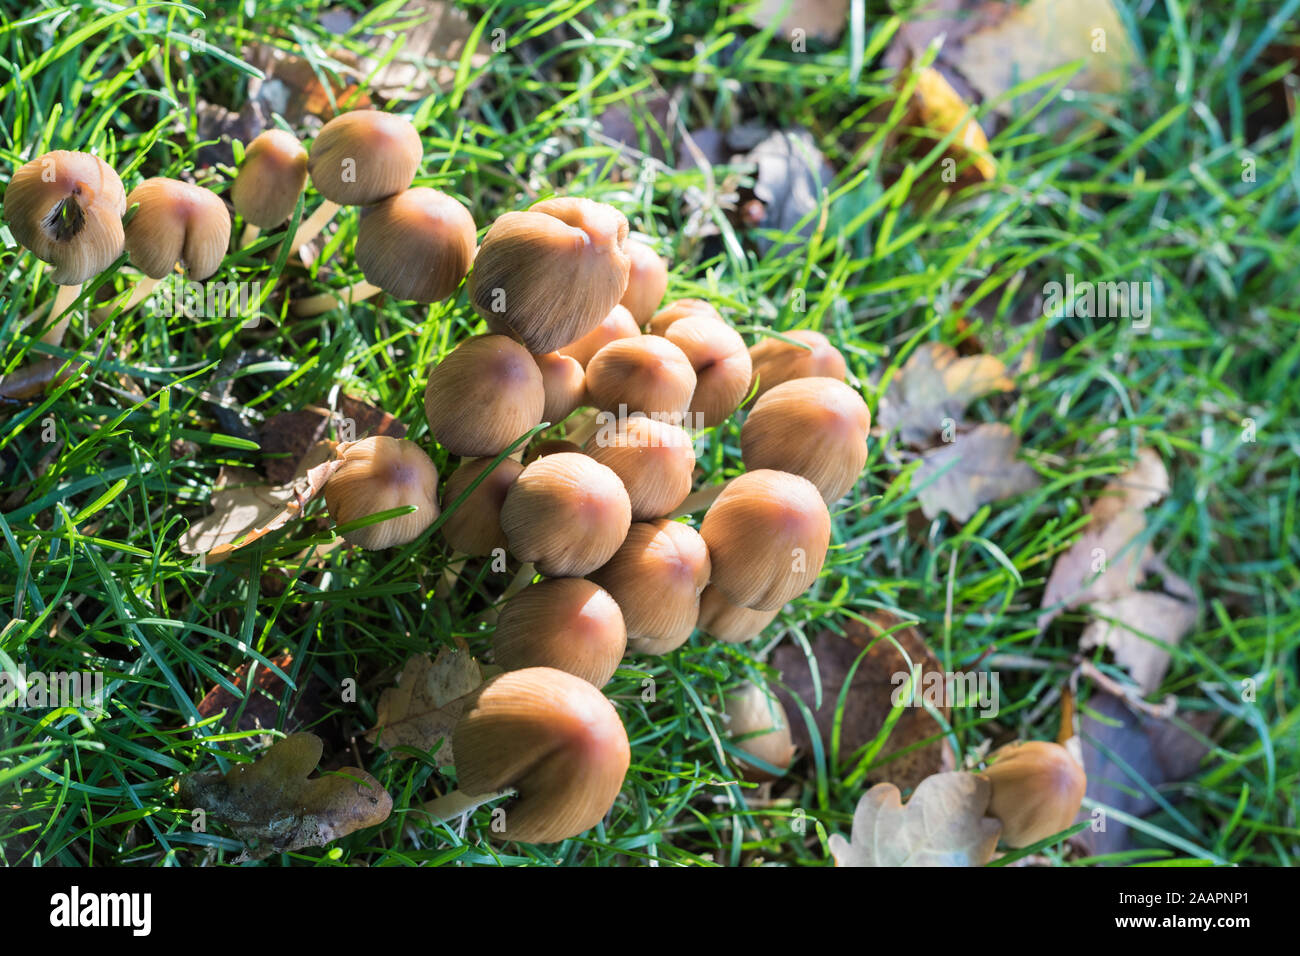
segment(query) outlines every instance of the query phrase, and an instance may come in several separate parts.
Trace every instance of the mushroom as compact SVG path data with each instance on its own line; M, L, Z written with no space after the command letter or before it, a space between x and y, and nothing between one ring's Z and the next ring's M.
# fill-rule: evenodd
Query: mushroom
M712 557L712 582L731 603L755 610L775 610L800 594L816 580L823 566L830 538L830 515L817 487L798 475L764 469L743 473L726 486L703 518L700 531Z
M122 311L130 310L146 298L158 284L180 264L190 279L200 282L215 274L220 267L230 241L231 220L224 202L212 191L196 185L164 177L146 179L127 196L127 206L139 205L138 209L125 228L125 246L131 260L147 278L139 283L122 307Z
M558 352L551 352L541 355L535 355L534 358L541 374L544 388L545 398L542 420L554 424L562 421L584 402L586 390L584 368L576 359Z
M323 488L327 509L337 524L344 525L381 512L405 506L415 506L415 511L347 532L343 537L350 544L369 550L378 550L412 542L439 516L436 467L419 446L409 440L377 436L339 444L335 455L342 463L330 476Z
M814 377L790 380L774 387L760 398L748 415L741 432L742 455L747 469L774 469L801 475L814 483L828 503L838 500L852 488L865 464L868 454L866 441L871 419L867 404L853 388L833 378Z
M623 482L630 500L632 519L638 521L669 515L689 494L696 457L692 440L685 430L675 425L641 416L634 416L600 429L588 443L585 451L596 461L610 468Z
M644 335L637 338L618 339L601 348L587 365L586 374L588 397L595 407L624 417L629 413L640 413L679 423L683 421L696 386L696 375L689 359L677 345L660 336Z
M765 338L750 347L754 378L757 382L757 397L762 397L769 389L792 379L808 377L827 377L844 381L847 377L847 368L844 358L822 333L811 330L792 330Z
M243 161L231 186L230 197L235 210L247 223L240 245L247 246L255 240L262 229L273 229L291 217L306 183L308 154L296 136L287 130L272 128L261 133L246 147Z
M519 560L531 563L544 575L555 577L583 576L605 564L623 543L631 523L630 504L626 490L615 473L586 455L560 452L537 459L524 468L507 495L500 518L511 551Z
M748 392L752 373L751 358L742 338L733 328L722 320L693 313L676 321L663 333L666 339L679 347L687 357L695 372L697 381L689 409L700 427L712 427L722 423L735 411Z
M1086 776L1084 770L1066 748L1056 743L1041 741L1029 741L1005 745L989 757L989 767L980 774L993 786L988 813L1002 822L1001 840L1009 847L1017 848L1034 844L1068 828L1078 815L1086 790Z
M504 828L497 836L530 844L556 842L573 837L598 824L616 800L631 761L627 734L612 704L586 680L553 668L533 667L498 674L465 697L462 715L452 733L452 748L460 791L426 804L425 809L438 818L473 808L463 795L485 802L513 789L518 795L504 807Z
M505 336L488 334L465 340L431 370L424 398L426 416L435 439L452 454L469 457L495 457L540 422L544 408L545 394L541 372L530 354L516 342Z
M637 238L629 237L626 241L624 247L630 261L629 277L627 287L621 301L634 318L637 325L642 326L651 320L667 289L668 275L666 262L645 243Z
M308 316L327 311L336 303L355 304L384 290L398 299L427 304L453 296L473 262L476 245L476 227L470 211L452 197L433 188L413 187L363 209L355 247L355 259L366 279L343 290L306 297L294 304L295 315Z
M628 283L629 261L623 247L628 227L625 216L611 206L581 198L560 198L539 202L527 211L506 213L493 223L483 239L469 283L469 295L474 308L492 331L516 337L534 354L544 354L572 344L594 329L620 301Z
M605 345L618 339L641 336L641 329L627 308L620 304L615 306L597 326L578 340L557 350L560 354L570 356L576 360L585 368L589 363L591 358Z
M727 643L741 643L758 637L780 612L780 607L764 610L753 610L733 603L715 586L711 585L701 594L699 615L696 626L699 630L720 641Z
M500 525L500 514L506 495L524 467L512 458L503 459L490 471L494 458L478 458L464 461L448 479L443 500L447 510L440 531L447 542L459 555L486 556L498 549L506 550L507 542ZM462 495L486 472L464 501L456 504Z
M663 336L675 321L688 316L699 316L713 319L720 322L724 321L718 311L710 304L704 300L693 298L677 299L654 314L649 323L649 330L651 334Z
M309 219L302 223L291 241L291 250L299 250L321 232L343 205L370 205L397 194L410 187L423 157L423 145L416 129L404 116L376 110L356 110L335 116L320 129L309 151L308 168L313 184L325 199Z
M612 678L626 650L627 636L622 613L614 598L597 584L582 578L549 578L527 586L507 602L500 613L493 638L495 662L507 671L539 666L556 668L579 677L600 688Z
M57 321L42 341L60 343L68 321L60 318L80 295L81 285L110 266L121 254L125 244L122 217L126 210L125 191L118 175L105 161L85 152L52 150L20 166L13 174L4 195L3 216L15 240L39 259L54 266L49 278L59 287L53 301L51 318Z
M728 735L743 753L773 767L780 769L781 773L774 773L744 758L738 758L742 774L747 780L758 782L778 779L789 766L795 752L788 718L780 701L754 683L747 681L726 697L725 711Z
M694 629L698 615L700 594L708 583L711 570L709 551L699 533L689 525L665 519L633 523L622 545L609 562L589 575L589 579L603 587L614 597L623 613L629 650L650 654L666 654L684 644Z

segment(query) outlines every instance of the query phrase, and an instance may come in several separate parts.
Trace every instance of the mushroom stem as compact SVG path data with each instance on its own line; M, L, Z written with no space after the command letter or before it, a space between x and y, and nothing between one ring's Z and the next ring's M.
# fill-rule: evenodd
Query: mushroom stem
M512 598L530 584L537 573L535 565L530 562L524 562L495 605L482 612L481 618L486 624L493 625L497 622L501 608Z
M675 518L686 516L709 507L729 484L730 480L720 484L708 485L696 490L687 496L679 507L668 517Z
M261 228L254 224L248 223L241 236L238 248L243 248L255 242L261 233Z
M322 293L299 300L293 304L292 310L296 316L313 316L327 312L339 305L347 307L373 296L383 291L380 287L362 279L350 287L336 292Z
M449 596L457 583L466 563L470 556L456 550L451 556L443 571L442 578L435 587L435 596L444 599Z
M59 286L51 310L51 314L56 320L54 324L41 338L43 343L57 346L61 344L67 329L70 323L71 315L66 313L79 296L82 288L80 284L65 286Z
M565 435L566 440L583 447L589 439L595 435L600 426L599 410L588 407L572 418Z
M291 254L298 253L301 248L319 235L341 208L340 204L325 199L306 221L301 223L291 240Z
M143 276L132 290L128 298L118 308L119 314L125 314L149 297L158 286L162 280ZM97 321L101 321L109 317L114 312L114 307L111 303L95 310L93 318Z
M455 790L427 802L422 806L422 810L431 816L434 820L444 822L471 813L480 807L496 799L516 793L512 787L482 795L469 795L460 790Z

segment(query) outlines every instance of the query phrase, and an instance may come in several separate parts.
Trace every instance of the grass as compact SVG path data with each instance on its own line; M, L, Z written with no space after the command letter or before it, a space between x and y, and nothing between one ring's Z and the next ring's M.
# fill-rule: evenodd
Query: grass
M969 417L1011 424L1043 481L1038 490L984 508L967 524L922 518L907 459L892 437L876 436L855 500L840 503L827 571L761 640L743 646L693 640L666 658L631 658L606 690L623 716L633 748L632 769L607 824L557 846L493 845L483 810L468 831L403 832L440 778L428 754L401 761L364 743L379 695L409 656L461 637L487 647L479 615L509 579L482 569L446 603L432 597L447 557L437 533L378 555L340 548L308 567L301 550L325 525L299 525L255 545L249 557L198 570L177 539L204 510L221 465L256 467L260 456L241 430L278 413L329 402L336 386L393 414L432 452L420 401L425 370L480 325L464 297L423 310L381 301L309 319L175 321L140 309L77 332L90 366L33 402L8 403L0 413L0 664L48 671L103 669L110 688L109 716L93 721L72 710L5 710L0 716L0 860L9 865L169 865L233 861L241 848L218 827L195 833L174 794L176 775L250 760L261 736L197 714L197 701L243 664L293 653L288 679L320 699L313 728L344 763L359 760L394 796L390 821L326 847L272 858L278 864L825 865L827 833L846 832L870 758L823 747L779 790L783 803L757 806L728 761L716 706L721 693L747 673L766 673L765 650L878 608L914 619L949 671L969 667L987 651L1036 658L1038 670L1002 670L1003 711L993 719L955 712L950 735L963 755L1016 736L1055 739L1060 707L1040 705L1075 669L1082 613L1063 615L1039 643L1035 621L1050 561L1077 537L1090 497L1145 444L1158 448L1172 475L1173 492L1148 514L1150 540L1201 596L1200 624L1175 650L1163 691L1222 719L1207 762L1177 790L1184 800L1141 823L1137 852L1115 861L1070 857L1058 843L1041 853L1061 866L1189 860L1289 866L1297 859L1300 437L1299 143L1294 116L1267 125L1268 44L1296 41L1294 1L1273 12L1253 3L1121 2L1147 70L1110 112L1088 103L1099 127L1056 143L1015 125L992 138L1000 179L945 204L915 204L882 140L901 120L880 54L900 21L878 0L836 46L795 53L729 5L633 3L499 3L468 8L483 37L505 45L478 67L463 59L448 89L403 109L422 128L427 160L418 181L458 196L480 224L558 189L615 203L674 262L669 297L707 296L744 328L822 328L842 350L874 411L881 388L922 341L973 341L1011 361L1032 354L1014 393L976 404ZM251 42L306 54L326 70L325 49L363 47L318 25L319 0L204 5L0 3L0 176L47 148L93 149L132 185L145 175L178 175L195 164L200 99L240 107L252 69L240 59ZM612 106L631 110L661 88L673 93L683 126L806 125L834 168L825 218L809 241L761 253L721 210L720 195L744 182L743 170L681 171L619 150L600 134L595 118ZM1093 281L1152 281L1159 295L1150 330L1107 319L1043 317L1036 293L1069 273ZM74 357L18 331L18 319L53 295L45 269L5 237L0 256L0 373L44 356ZM309 274L272 257L274 235L227 258L228 276L337 289L360 277L349 256L357 213L343 211L329 265ZM738 424L711 434L701 463L713 482L739 470ZM87 286L88 302L134 282L121 263ZM934 177L940 152L918 156L915 174ZM1052 109L1052 81L1027 93ZM1245 676L1259 686L1253 703L1236 692ZM643 151L666 132L643 122ZM229 176L218 170L204 184L226 192ZM1256 422L1256 441L1242 441L1243 419ZM206 399L228 388L225 411Z

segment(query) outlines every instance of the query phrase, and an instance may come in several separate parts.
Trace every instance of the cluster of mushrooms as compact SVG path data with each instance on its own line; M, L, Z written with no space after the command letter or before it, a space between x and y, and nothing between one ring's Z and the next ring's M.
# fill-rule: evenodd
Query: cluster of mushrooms
M229 198L247 225L241 244L291 218L308 177L326 200L289 240L299 250L342 205L363 206L354 256L367 281L340 294L298 301L296 314L318 312L383 290L398 299L429 303L454 296L467 273L469 301L490 331L464 341L430 371L424 398L432 438L460 462L444 486L441 533L459 561L506 551L525 566L499 611L492 644L498 673L467 697L451 741L462 794L514 792L503 836L526 842L562 841L596 825L614 803L630 762L628 738L616 710L600 692L627 653L661 655L680 647L696 629L728 643L754 639L822 570L830 539L830 504L849 492L865 464L870 414L861 396L848 385L845 359L819 332L798 330L748 346L711 304L695 298L662 305L668 279L665 261L629 233L626 217L612 206L583 198L552 198L496 219L478 246L473 215L456 200L433 188L410 188L422 160L421 138L405 117L359 109L328 121L307 150L286 130L269 130L249 143ZM17 241L54 267L52 281L74 291L126 252L145 276L132 301L179 267L194 281L216 274L230 244L231 219L224 200L209 190L173 179L150 178L126 195L117 173L93 155L56 150L17 169L6 194L4 214ZM439 476L430 456L414 440L372 437L337 446L338 466L323 489L327 510L341 526L394 508L413 510L345 534L355 547L381 549L413 542L440 517ZM752 395L740 438L745 471L724 485L692 491L697 433L725 422ZM562 427L564 434L514 449L543 422ZM789 764L789 748L778 750L750 750L771 765ZM765 692L768 719L749 708L766 731L781 725ZM708 508L697 528L680 518Z

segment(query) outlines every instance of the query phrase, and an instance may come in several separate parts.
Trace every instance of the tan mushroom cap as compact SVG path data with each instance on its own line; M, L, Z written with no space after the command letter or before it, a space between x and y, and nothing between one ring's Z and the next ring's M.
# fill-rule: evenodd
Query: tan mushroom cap
M764 610L753 610L733 603L715 586L709 585L701 595L697 628L717 640L727 643L741 643L758 637L771 623L780 612L780 607Z
M431 370L425 393L426 416L435 439L452 454L468 457L495 457L540 422L545 403L545 394L541 372L530 354L513 339L499 335L482 335L464 341Z
M694 298L685 298L673 301L654 314L650 321L648 330L650 334L664 336L673 323L688 316L696 316L713 319L719 322L725 321L715 307L705 300Z
M990 756L990 767L981 773L993 786L988 813L1002 822L1001 840L1009 847L1018 848L1036 843L1064 830L1074 823L1082 804L1087 784L1085 771L1064 746L1052 742L1029 741L1005 745Z
M623 544L607 564L589 575L590 580L602 586L613 595L623 612L629 650L649 654L666 654L684 644L694 630L699 610L699 597L709 580L711 569L709 552L700 534L687 524L665 519L633 523Z
M471 556L488 556L497 548L506 550L507 542L500 525L500 514L506 495L523 468L521 464L510 458L504 459L483 478L464 502L452 510L456 501L493 464L494 458L480 458L464 461L449 478L445 490L443 502L448 511L440 530L448 544L456 551Z
M117 173L100 158L84 152L54 150L25 163L15 171L4 194L3 217L16 241L39 259L54 266L50 280L59 285L80 285L107 269L120 255L125 245L122 219L127 207L123 185Z
M639 413L684 421L696 386L696 375L690 361L681 348L664 338L652 335L644 335L637 338L618 339L601 348L586 366L587 394L593 406L617 414L630 414Z
M522 561L532 562L542 574L554 577L583 576L605 564L623 543L632 520L627 492L614 472L586 455L562 452L541 457L525 467L508 494L500 518L512 553Z
M752 373L751 357L742 338L731 326L722 321L699 315L688 315L674 322L663 335L681 349L691 362L697 381L689 409L702 427L712 427L722 423L736 410L748 392Z
M459 786L468 795L484 795L512 787L518 796L505 806L503 839L532 843L549 843L571 838L596 825L611 808L620 791L630 763L630 749L626 732L612 704L593 685L578 677L552 668L536 667L506 672L491 679L467 697L463 715L451 735Z
M492 224L482 242L469 283L469 295L474 308L493 331L518 338L533 354L544 354L568 346L593 330L619 302L626 288L630 264L623 247L628 228L626 217L611 206L581 198L544 200L524 212L508 212Z
M709 549L713 567L711 581L727 599L738 605L757 610L775 610L799 595L815 581L823 567L830 537L830 514L816 486L802 477L778 471L758 470L739 475L723 490L704 517L700 531Z
M508 670L539 666L556 668L579 677L600 688L612 678L626 650L627 636L621 609L612 596L596 584L581 578L551 578L529 585L508 601L501 610L493 638L494 658L497 664Z
M309 150L308 167L313 184L324 197L340 205L371 205L409 188L423 158L423 145L415 128L405 116L376 110L356 110L336 116L321 128Z
M128 206L139 204L137 211L125 228L125 244L132 262L146 275L154 279L164 279L180 262L191 279L201 281L217 272L228 248L231 229L231 220L224 202L210 190L174 179L155 177L142 182L127 197Z
M637 415L600 428L587 443L586 453L614 471L622 481L628 493L633 521L641 521L667 515L679 506L689 494L696 457L690 434L678 426Z
M781 333L784 338L793 340L807 346L796 345L774 336L765 338L750 347L754 377L758 384L757 397L761 397L770 389L784 382L803 377L828 377L843 381L847 379L847 366L842 355L821 332L810 330L795 330Z
M560 422L584 402L586 391L584 367L575 359L559 352L533 356L542 376L545 398L542 420L555 424Z
M630 312L621 304L615 306L597 326L578 340L558 350L560 354L570 356L576 360L585 368L592 358L604 345L621 338L639 337L642 333L640 328Z
M415 505L416 511L348 532L343 538L350 544L371 550L403 545L419 537L438 517L437 487L438 475L434 464L418 445L406 439L378 436L339 444L335 454L343 463L329 478L323 491L330 516L339 526L394 508Z
M629 237L624 246L630 261L630 268L627 288L620 303L627 308L638 326L643 326L651 320L667 289L668 279L667 263L645 243L638 239Z
M289 219L305 186L307 175L308 154L296 136L285 130L272 128L262 132L246 148L243 161L231 187L230 197L235 210L245 221L263 229L274 228Z
M853 388L833 378L815 377L794 379L774 387L755 403L742 428L741 447L746 468L779 470L801 475L814 483L828 504L842 497L855 485L868 457L867 440L871 419L867 404Z
M794 756L795 750L788 717L780 701L764 692L758 685L747 681L726 697L727 734L743 752L777 768L787 769ZM748 780L758 782L777 779L781 776L742 759L738 759L744 777Z
M476 227L471 214L459 201L435 189L416 186L366 208L362 214L355 247L356 261L366 279L397 298L422 303L439 301L454 295L473 262L476 246Z

